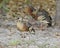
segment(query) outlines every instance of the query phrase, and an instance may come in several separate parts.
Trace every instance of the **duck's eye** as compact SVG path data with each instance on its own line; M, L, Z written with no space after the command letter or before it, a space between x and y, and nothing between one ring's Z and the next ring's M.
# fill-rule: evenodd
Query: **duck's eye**
M23 13L25 13L24 11Z
M20 17L16 18L19 19L19 18Z

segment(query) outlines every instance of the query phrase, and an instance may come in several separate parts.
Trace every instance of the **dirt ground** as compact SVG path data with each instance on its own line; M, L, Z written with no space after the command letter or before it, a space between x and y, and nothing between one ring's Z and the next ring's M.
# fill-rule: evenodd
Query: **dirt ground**
M60 48L60 28L58 26L47 28L47 29L43 31L39 30L36 30L35 33L31 32L32 33L28 32L23 32L19 31L16 27L16 23L15 20L9 20L1 18L0 19L0 48Z

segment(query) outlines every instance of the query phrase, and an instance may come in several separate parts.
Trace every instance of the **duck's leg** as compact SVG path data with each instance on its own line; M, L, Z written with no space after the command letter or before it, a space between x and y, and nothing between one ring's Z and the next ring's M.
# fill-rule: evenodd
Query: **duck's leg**
M35 31L32 26L31 28L30 26L29 31L30 33L35 34Z

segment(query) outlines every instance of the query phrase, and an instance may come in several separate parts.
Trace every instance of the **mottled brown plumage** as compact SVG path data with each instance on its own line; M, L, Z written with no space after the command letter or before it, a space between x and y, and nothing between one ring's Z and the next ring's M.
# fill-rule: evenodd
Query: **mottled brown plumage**
M28 31L32 32L31 31L35 32L35 31L30 23L21 21L19 20L17 23L17 29L22 32Z
M28 31L28 27L26 26L27 25L22 22L17 22L17 29L24 32L24 31Z
M30 7L32 6L28 6L24 8L25 15L26 14L31 15L36 21L37 19L38 16L35 14L33 14L33 10L35 10Z

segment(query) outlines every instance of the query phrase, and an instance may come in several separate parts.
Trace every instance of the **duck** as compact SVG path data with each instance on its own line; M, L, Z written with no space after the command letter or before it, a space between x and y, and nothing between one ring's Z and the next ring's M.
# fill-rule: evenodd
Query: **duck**
M28 31L28 27L26 25L22 20L22 18L21 18L18 20L16 26L17 24L17 29L23 32L24 31Z
M34 31L35 33L35 31L32 27L31 29L32 25L28 22L22 21L22 18L18 20L16 25L18 30L22 32L26 32L30 31L28 32Z
M41 8L39 8L38 12L37 12L37 16L38 16L37 20L38 20L38 18L43 17L43 18L41 18L43 20L50 23L47 23L48 24L48 27L52 27L52 18L49 13L45 9L42 8L42 6L40 6ZM43 19L44 18L44 19Z

